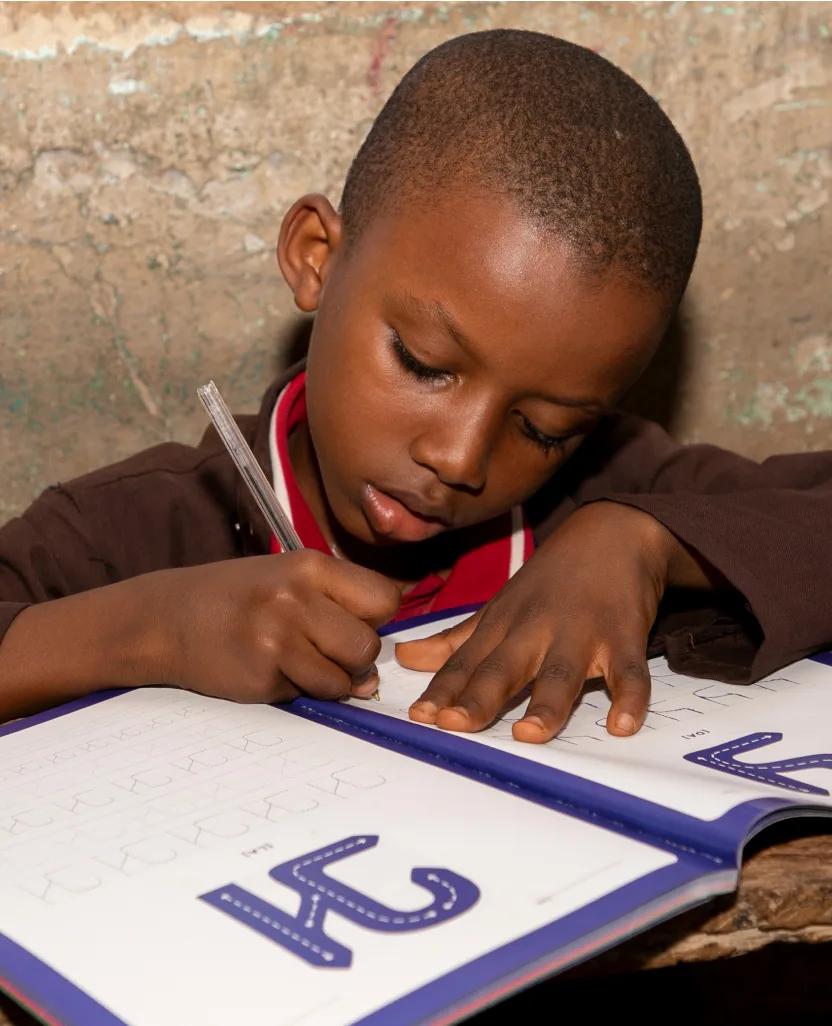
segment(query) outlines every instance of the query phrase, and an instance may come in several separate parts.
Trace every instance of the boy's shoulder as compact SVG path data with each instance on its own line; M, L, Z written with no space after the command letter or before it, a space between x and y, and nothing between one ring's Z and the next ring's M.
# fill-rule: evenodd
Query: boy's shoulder
M22 521L39 536L61 538L59 557L65 564L84 563L90 553L107 563L113 580L159 569L216 561L263 549L269 543L265 527L229 455L213 426L209 426L196 446L172 441L159 444L112 464L48 488L22 515ZM269 423L275 399L287 376L282 374L265 392L258 412L234 417L264 470L269 471Z
M196 446L171 441L159 444L115 463L49 488L22 516L31 523L46 526L59 522L76 534L95 540L96 549L107 550L111 561L137 572L164 566L185 565L232 557L241 551L258 550L269 543L264 523L214 427L209 426ZM264 394L258 413L234 415L240 429L266 473L270 469L269 434L271 415L278 392L297 369L293 367L275 380Z
M238 549L235 526L241 519L235 467L216 434L208 432L197 446L165 442L119 462L48 489L22 516L34 529L57 540L56 557L68 565L84 563L86 550L108 565L115 581L146 572L234 557ZM249 435L256 416L241 425ZM84 539L80 549L73 539Z
M96 521L112 523L120 519L131 520L143 517L149 526L167 518L172 509L188 510L194 515L218 504L233 508L237 482L233 465L221 441L211 427L196 445L168 442L159 444L112 464L51 486L41 497L41 502L72 507L75 512ZM246 439L252 444L256 432L257 416L236 417Z

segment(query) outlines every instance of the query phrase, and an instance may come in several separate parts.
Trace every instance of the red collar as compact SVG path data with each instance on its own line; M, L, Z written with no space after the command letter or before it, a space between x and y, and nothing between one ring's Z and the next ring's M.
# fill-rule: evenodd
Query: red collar
M426 613L487 601L500 589L533 552L533 538L520 506L502 516L470 530L471 547L459 557L446 581L433 572L403 596L401 608L395 619L401 620ZM304 546L333 555L298 486L289 458L288 439L292 430L306 420L305 370L287 384L278 397L271 418L270 444L273 484L276 495L291 519ZM279 553L281 549L276 539L271 537L271 553Z

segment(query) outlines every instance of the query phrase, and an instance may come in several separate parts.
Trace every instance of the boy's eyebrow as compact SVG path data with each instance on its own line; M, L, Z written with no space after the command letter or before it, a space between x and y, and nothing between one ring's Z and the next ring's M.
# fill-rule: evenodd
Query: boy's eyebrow
M447 308L438 299L427 302L405 291L398 298L402 302L430 320L439 322L462 349L470 355L476 356L476 348L460 328ZM596 398L590 397L573 398L547 395L540 397L555 405L571 408L590 410L603 414L609 411L609 406Z
M470 341L458 325L449 310L438 300L426 302L406 292L404 296L407 303L416 308L418 312L435 321L439 321L451 337L470 355L476 355L476 347Z

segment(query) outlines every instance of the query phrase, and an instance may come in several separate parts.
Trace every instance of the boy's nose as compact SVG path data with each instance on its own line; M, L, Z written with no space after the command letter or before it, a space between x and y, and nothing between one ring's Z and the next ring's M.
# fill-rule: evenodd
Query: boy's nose
M430 429L423 431L411 445L411 456L415 462L433 471L445 485L477 493L484 487L487 476L493 429L485 417L462 415L432 424Z

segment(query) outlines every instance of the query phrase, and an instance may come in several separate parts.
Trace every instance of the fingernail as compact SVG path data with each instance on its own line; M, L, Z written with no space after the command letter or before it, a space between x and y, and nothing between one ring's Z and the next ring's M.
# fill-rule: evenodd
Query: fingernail
M350 693L353 697L364 698L372 697L374 693L378 690L379 683L379 679L377 676L367 680L360 685L355 685L351 686Z
M522 722L526 724L529 724L534 726L542 731L546 729L542 720L537 716L529 716L523 717Z
M360 697L368 697L373 695L377 690L380 682L378 672L374 665L365 673L353 678L351 685L350 692L353 696Z
M615 724L618 729L629 734L635 733L636 729L636 724L634 719L630 714L622 713L617 716Z
M469 710L465 708L460 706L453 706L450 711L457 713L463 716L467 719L470 719L470 715Z
M421 700L413 703L410 708L426 716L435 718L438 713L438 709L431 701L421 701Z

